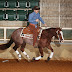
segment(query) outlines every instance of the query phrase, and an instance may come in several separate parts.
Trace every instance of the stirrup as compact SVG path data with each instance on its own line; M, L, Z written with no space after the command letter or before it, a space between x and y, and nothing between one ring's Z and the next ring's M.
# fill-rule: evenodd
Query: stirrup
M21 35L22 36L24 36L23 32Z

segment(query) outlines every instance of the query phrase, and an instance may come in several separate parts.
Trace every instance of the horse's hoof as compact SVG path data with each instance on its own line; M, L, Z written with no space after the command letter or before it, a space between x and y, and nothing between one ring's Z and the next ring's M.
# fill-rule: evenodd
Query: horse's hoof
M33 56L32 61L35 61L35 57L34 58Z
M21 61L21 58L18 58L18 61Z
M31 60L28 60L28 62L31 62Z
M50 59L50 57L48 57L47 60L48 62Z
M18 59L15 60L18 62L20 62L20 60Z

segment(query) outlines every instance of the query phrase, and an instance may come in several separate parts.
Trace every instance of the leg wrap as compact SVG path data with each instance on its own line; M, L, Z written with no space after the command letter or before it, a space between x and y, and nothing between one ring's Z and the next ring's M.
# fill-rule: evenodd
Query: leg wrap
M51 58L52 58L54 53L52 51L50 57Z
M34 59L37 60L41 59L41 56L37 57Z

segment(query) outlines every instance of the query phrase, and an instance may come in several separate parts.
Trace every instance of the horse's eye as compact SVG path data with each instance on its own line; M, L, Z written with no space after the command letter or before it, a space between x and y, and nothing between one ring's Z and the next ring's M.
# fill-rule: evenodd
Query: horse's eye
M62 35L60 33L57 35Z
M59 35L61 35L60 33Z

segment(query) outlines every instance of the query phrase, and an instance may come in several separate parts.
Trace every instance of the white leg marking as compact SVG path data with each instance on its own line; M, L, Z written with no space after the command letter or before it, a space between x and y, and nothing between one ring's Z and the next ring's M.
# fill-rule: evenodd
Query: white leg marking
M18 51L17 49L16 52L19 58L20 61L21 59L21 55Z
M63 33L64 32L60 31L63 41L64 41Z
M50 57L51 59L53 56L54 52L51 52Z
M29 55L24 51L23 54L29 59L30 59Z
M26 55L28 54L24 51L23 54Z
M41 56L37 57L34 59L37 60L41 59Z
M19 53L16 49L16 53L19 54Z

